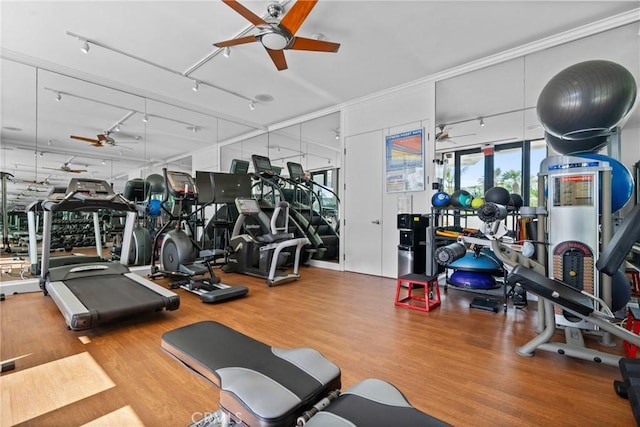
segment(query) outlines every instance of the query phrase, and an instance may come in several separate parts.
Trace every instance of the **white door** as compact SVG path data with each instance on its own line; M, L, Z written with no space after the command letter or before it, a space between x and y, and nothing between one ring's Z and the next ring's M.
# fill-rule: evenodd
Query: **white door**
M344 205L346 222L343 229L345 254L344 263L345 270L355 272L379 276L382 272L382 225L383 161L384 141L382 131L376 131L345 138L345 178Z

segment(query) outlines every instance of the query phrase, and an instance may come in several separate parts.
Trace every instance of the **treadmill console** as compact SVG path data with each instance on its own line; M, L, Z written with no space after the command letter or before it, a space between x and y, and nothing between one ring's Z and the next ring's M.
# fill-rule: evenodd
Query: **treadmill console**
M67 195L73 194L72 198L83 200L111 200L115 194L113 190L107 181L101 180L82 178L72 178L66 190Z
M253 215L257 214L261 211L257 200L249 198L237 198L235 201L239 214L248 215Z
M167 187L171 195L177 198L194 198L196 194L195 185L191 176L188 173L166 170L167 183Z

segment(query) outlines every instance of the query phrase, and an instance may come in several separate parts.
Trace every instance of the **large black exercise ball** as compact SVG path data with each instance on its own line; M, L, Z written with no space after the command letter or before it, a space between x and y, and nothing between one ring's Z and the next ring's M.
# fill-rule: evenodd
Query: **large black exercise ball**
M541 91L537 103L537 113L541 124L549 134L566 139L587 139L607 134L631 111L636 97L637 87L633 75L624 67L614 62L603 60L590 60L570 66L554 76Z
M510 206L516 209L516 210L521 208L524 204L523 198L519 194L515 193L511 193L510 196L509 206Z
M162 194L164 191L164 179L162 175L156 174L151 174L147 176L146 180L149 184L149 189L150 193L155 194Z
M615 312L624 308L631 298L631 285L628 278L622 271L618 270L612 277L611 286L611 310Z
M509 204L511 197L510 192L505 188L496 186L489 189L485 192L484 198L485 202L490 202L505 206Z
M451 200L450 202L452 206L460 208L467 208L471 206L471 202L473 198L469 192L465 190L456 190L451 196Z
M559 154L564 155L592 152L597 152L606 146L609 137L606 135L595 136L587 139L565 139L551 135L547 132L545 132L545 140L547 145Z
M613 214L625 206L631 199L634 193L634 179L632 174L625 165L611 157L595 153L583 153L578 156L580 157L595 160L604 161L608 162L611 168L611 209ZM600 213L602 208L602 199L599 195ZM597 190L601 195L601 187Z
M437 207L446 207L450 204L451 198L448 193L441 191L435 193L432 197L431 202L432 200L432 206Z

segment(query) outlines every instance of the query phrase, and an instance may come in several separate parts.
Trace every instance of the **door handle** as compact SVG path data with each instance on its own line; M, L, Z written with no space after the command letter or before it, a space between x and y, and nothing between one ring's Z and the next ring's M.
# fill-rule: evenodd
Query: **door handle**
M373 224L379 225L380 224L380 220L375 220L370 222Z

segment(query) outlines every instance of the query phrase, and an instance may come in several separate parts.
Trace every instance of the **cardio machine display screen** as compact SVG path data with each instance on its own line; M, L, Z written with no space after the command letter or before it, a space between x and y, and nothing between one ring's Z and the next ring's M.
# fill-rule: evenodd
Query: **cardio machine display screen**
M188 193L193 193L193 182L190 175L184 173L176 172L168 172L167 175L168 182L170 186L174 193L184 193L186 188Z
M554 186L553 202L553 206L594 206L595 202L594 175L572 175L555 177L553 182Z

